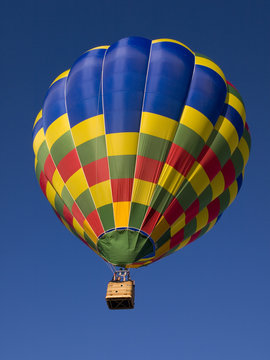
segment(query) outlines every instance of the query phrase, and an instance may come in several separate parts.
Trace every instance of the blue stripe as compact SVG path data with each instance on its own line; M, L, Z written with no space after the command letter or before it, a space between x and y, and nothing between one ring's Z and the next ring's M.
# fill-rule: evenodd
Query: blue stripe
M33 141L35 137L38 132L43 126L43 118L41 117L36 124L32 132L32 135Z
M185 102L190 84L194 67L194 63L195 57L188 49L176 43L168 42L160 42L152 44L151 54L148 73L146 90L143 111L149 112L165 116L175 120L179 121Z
M48 127L58 118L62 115L66 113L65 98L64 89L65 91L66 77L55 82L49 89L43 105L43 109L42 112L44 132L46 132Z
M121 40L112 45L107 52L104 61L103 84L103 99L106 133L129 132L138 132L140 127L141 113L145 84L151 41L147 39L136 37L130 37Z
M70 71L67 82L66 97L68 115L71 127L72 127L84 120L85 120L94 116L102 114L101 82L102 68L103 60L106 50L107 49L95 49L97 50L92 50L84 54L75 62Z
M192 80L188 97L186 104L187 105L199 111L203 114L210 120L213 125L215 125L222 111L227 91L227 87L220 75L211 69L207 67L199 65L196 65Z
M237 179L238 191L239 193L240 190L242 185L243 179L242 172L238 177Z
M232 124L235 128L237 132L239 139L240 140L243 134L244 128L244 124L242 119L239 113L233 107L228 104L225 104L222 113L222 115L228 119Z

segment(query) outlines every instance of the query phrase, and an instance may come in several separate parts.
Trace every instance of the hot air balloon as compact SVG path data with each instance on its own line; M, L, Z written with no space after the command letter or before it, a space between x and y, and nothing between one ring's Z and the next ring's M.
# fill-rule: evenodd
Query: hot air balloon
M141 37L128 37L108 46L99 46L84 53L69 70L65 71L53 81L47 93L42 108L35 121L33 131L33 141L36 175L42 190L61 222L98 255L110 264L124 268L112 282L113 287L129 285L127 292L133 296L134 286L129 277L127 269L148 265L184 247L210 230L235 198L241 186L245 167L249 156L250 138L243 102L237 90L225 77L221 69L206 56L196 53L180 42L170 39L149 40ZM134 298L126 307L133 307Z

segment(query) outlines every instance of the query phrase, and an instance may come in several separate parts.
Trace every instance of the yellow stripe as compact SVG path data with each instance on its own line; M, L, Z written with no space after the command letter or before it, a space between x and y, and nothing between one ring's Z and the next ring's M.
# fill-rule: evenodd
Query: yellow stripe
M53 175L52 180L52 184L53 186L56 190L59 195L61 195L63 189L65 185L64 182L61 177L57 169L56 169Z
M205 188L209 185L210 181L204 169L200 164L195 161L192 167L186 177L189 182L196 193L198 195L200 195Z
M209 217L208 209L206 208L205 208L201 210L196 217L197 224L195 233L196 232L200 230L207 225Z
M238 191L238 186L237 181L235 181L230 185L229 189L230 195L230 201L228 206L233 202L237 195Z
M90 188L93 199L96 206L98 208L105 205L112 203L112 196L111 191L110 180L108 180L94 185Z
M67 77L70 71L70 69L67 70L62 73L51 83L50 87L57 81L66 77Z
M136 202L145 205L149 205L154 190L156 185L154 183L135 178L134 181L132 198L132 202Z
M42 127L37 133L33 141L33 149L36 156L37 156L38 152L39 149L41 145L45 140L44 131Z
M152 45L153 44L161 42L169 42L178 44L184 47L189 50L193 55L194 53L189 47L182 43L176 40L164 38L160 38L162 39L156 39L152 41Z
M123 133L114 133L108 134L106 135L107 147L108 156L127 155L136 155L137 153L137 149L138 139L139 133L135 132L125 132Z
M238 147L242 155L244 162L244 166L246 166L249 156L249 148L247 143L245 139L242 137L239 142Z
M243 121L245 125L246 118L246 114L244 104L235 96L231 93L228 93L226 100L226 104L227 103L235 109L240 115L243 120Z
M41 119L42 115L42 111L41 109L36 117L33 127L34 128L37 122Z
M174 120L167 117L151 113L145 112L143 112L142 116L140 133L144 133L147 134L171 141L173 138L175 134L176 130L178 126L178 122Z
M222 173L220 171L211 182L212 194L212 200L216 199L224 190L225 184L224 178Z
M224 138L228 144L230 148L231 154L234 152L238 144L239 140L237 132L235 128L231 122L226 118L225 118L222 116L220 116L218 121L221 127L217 128L217 130Z
M86 51L87 52L100 49L107 49L111 46L105 45L104 46L100 46L92 48Z
M46 195L47 199L54 209L56 210L55 205L55 200L56 192L55 190L49 181L48 180L46 187Z
M80 236L84 239L84 230L75 218L73 216L73 227L74 229L78 234Z
M159 239L170 227L165 218L162 216L159 221L158 223L154 228L153 232L151 234L151 238L155 241L153 242L157 242Z
M189 106L185 106L184 110L181 117L180 123L188 127L194 131L203 138L204 141L206 142L210 135L213 129L213 125L212 124L207 117L197 110Z
M122 202L117 202L113 203L114 216L115 222L115 227L128 227L130 208L130 202L128 201L124 201Z
M48 128L46 132L46 138L49 149L51 149L52 146L55 142L58 139L65 133L70 129L69 121L67 115L68 114L64 114L61 116L52 123Z
M207 67L211 69L221 76L225 83L226 83L226 79L223 72L222 71L212 60L202 57L198 56L200 55L195 55L195 65L199 65Z
M73 198L74 200L88 188L88 184L87 184L83 170L84 169L80 169L76 172L67 180L66 185L66 186L70 193Z
M92 139L100 136L105 134L104 119L104 118L103 114L102 114L90 118L83 121L71 128L72 133L75 145L76 146L78 146L83 143Z
M184 213L179 217L178 218L173 224L172 224L170 232L171 233L171 237L172 237L178 232L185 226L185 213Z
M185 178L185 177L171 166L167 164L165 164L162 170L162 172L160 176L158 184L162 187L164 188L173 195L175 195L178 190L183 182Z
M97 244L97 237L91 227L87 221L88 220L84 220L83 225L83 227L86 233L92 241L96 244ZM96 252L93 248L90 249L92 249ZM87 241L86 238L85 240Z

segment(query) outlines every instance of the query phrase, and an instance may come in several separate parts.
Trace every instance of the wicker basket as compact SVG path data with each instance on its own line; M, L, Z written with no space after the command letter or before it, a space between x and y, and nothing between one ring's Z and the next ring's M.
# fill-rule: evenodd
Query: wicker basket
M134 302L135 296L135 282L131 280L127 280L129 281L110 281L108 284L106 297L106 301L109 308L110 309L133 309L135 301Z

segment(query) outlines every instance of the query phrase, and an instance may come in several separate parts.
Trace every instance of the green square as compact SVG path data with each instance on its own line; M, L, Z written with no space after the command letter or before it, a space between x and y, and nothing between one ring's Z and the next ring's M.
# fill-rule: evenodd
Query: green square
M55 201L55 207L58 214L62 217L64 216L63 213L64 205L63 201L56 192Z
M212 200L213 194L212 189L210 185L208 185L198 198L199 202L199 211L200 211L208 205Z
M129 227L133 227L139 229L140 229L148 207L148 206L139 203L133 202L132 201L131 206L129 222Z
M51 154L56 166L57 166L62 159L72 150L74 149L74 144L72 136L70 130L68 130L65 134L60 137L53 145L51 149Z
M112 179L133 178L134 176L134 172L136 160L136 155L121 155L117 156L108 156L110 174L110 178Z
M184 228L184 239L185 239L194 234L197 230L197 222L196 218L192 219Z
M160 161L165 161L167 155L169 151L171 144L171 142L167 140L147 134L141 133L139 138L138 155L153 159Z
M230 158L231 156L231 151L229 146L227 142L223 136L215 130L213 130L213 131L207 143L207 144L212 150L218 158L221 165L222 168Z
M93 211L96 209L96 208L91 195L89 189L86 189L83 193L78 196L76 200L75 200L78 206L85 218Z
M190 183L185 179L182 184L180 192L175 196L184 210L187 210L192 203L197 199L197 195Z
M231 158L232 161L235 169L235 178L236 178L242 173L244 165L244 161L241 153L239 149L237 148L234 152Z
M157 249L161 247L163 245L168 241L171 239L170 229L168 229L161 237L157 242L157 244L156 242Z
M175 135L174 142L176 144L185 150L190 154L196 159L197 159L203 148L205 144L204 140L194 131L188 127L180 123L178 127L177 131Z
M151 201L150 206L151 207L155 210L162 214L164 211L174 198L172 194L170 193L164 188L159 185L157 185L155 189L153 197Z
M77 149L78 155L80 159L82 166L84 166L94 161L98 160L107 156L105 138L105 136L102 136L95 138L84 143L78 146Z
M222 212L229 206L230 200L230 193L228 188L227 190L226 190L219 196L220 208L220 212Z
M74 199L71 196L67 188L65 187L67 186L64 186L61 194L61 197L64 203L68 208L71 212L72 207L74 203Z
M113 207L112 204L107 204L97 209L99 215L104 229L106 231L110 229L114 229L115 228L114 219Z
M45 140L41 145L38 151L37 155L37 159L40 164L40 167L41 165L42 169L44 169L44 165L47 158L49 154L49 151Z

